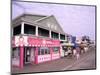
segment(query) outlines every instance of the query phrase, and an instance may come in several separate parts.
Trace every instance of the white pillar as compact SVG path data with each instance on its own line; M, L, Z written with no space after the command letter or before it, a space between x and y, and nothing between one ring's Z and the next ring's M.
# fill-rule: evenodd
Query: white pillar
M49 30L49 38L51 38L51 30Z
M35 32L37 37L38 35L38 26L36 26L36 31Z
M21 25L21 34L24 34L24 22L22 22Z
M60 39L60 32L59 34L59 41Z

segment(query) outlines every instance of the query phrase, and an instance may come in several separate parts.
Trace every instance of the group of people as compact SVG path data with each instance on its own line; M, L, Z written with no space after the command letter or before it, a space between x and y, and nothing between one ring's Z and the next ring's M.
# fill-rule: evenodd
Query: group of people
M76 59L78 59L80 58L80 54L86 52L88 49L88 47L83 46L79 46L79 44L75 44L75 46L73 48L73 53L72 51L73 55L74 57L75 55Z

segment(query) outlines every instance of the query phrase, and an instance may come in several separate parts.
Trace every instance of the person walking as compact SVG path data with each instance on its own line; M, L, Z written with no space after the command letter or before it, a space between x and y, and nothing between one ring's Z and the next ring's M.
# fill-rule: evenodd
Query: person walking
M80 48L78 47L76 47L76 59L78 60L80 57Z
M73 47L73 55L75 58L77 51L76 53L76 49L77 48Z
M77 61L80 57L80 48L78 43L74 43L73 52L73 56L76 57Z

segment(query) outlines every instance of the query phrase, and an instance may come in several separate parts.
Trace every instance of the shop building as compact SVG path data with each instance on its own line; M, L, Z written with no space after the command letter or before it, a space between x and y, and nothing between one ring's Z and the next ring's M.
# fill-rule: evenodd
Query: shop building
M66 40L66 38L65 34L63 30L59 24L56 19L53 15L49 16L39 15L27 14L23 14L12 21L12 51L11 51L12 53L11 58L12 56L11 62L12 60L12 66L16 66L22 68L27 64L38 64L43 62L50 61L57 59L59 59L61 56L61 47L60 49L61 45L60 42Z

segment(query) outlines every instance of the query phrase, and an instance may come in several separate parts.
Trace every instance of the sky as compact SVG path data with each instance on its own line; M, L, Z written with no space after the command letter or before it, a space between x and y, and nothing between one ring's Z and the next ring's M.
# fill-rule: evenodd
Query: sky
M25 13L35 14L46 15L51 16L49 15L54 15L60 25L64 31L65 32L72 35L77 37L81 37L81 36L85 35L89 36L92 40L95 40L95 7L93 6L87 6L73 5L69 5L65 4L67 5L59 4L50 4L42 3L26 2L19 2L13 1L12 4L12 19L13 19L22 14Z

